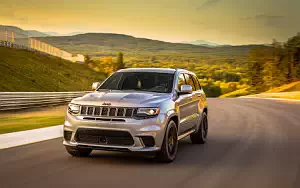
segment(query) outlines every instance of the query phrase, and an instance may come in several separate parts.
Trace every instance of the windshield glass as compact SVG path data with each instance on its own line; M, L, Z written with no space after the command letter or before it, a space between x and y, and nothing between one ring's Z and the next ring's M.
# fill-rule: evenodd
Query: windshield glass
M174 74L168 73L145 72L144 72L116 72L105 81L98 89L98 90L102 89L117 90L134 90L145 91L154 92L165 93L169 93L172 91Z

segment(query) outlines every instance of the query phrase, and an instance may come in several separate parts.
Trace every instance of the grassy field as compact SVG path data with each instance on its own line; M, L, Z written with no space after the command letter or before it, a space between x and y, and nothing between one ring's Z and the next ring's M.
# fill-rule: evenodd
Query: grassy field
M0 92L9 91L30 91L34 92L51 91L70 91L91 90L91 84L96 81L100 81L105 79L105 75L94 71L86 65L71 62L54 57L24 50L12 49L4 47L0 47Z
M46 109L34 109L30 111L25 112L11 113L0 114L0 134L3 134L13 132L28 130L39 128L46 127L63 124L66 108L66 106L61 106L57 107L49 107L45 110Z
M300 91L300 81L296 82L294 82L280 86L281 87L274 88L267 91L265 92L268 93L284 92L287 92Z
M220 96L219 98L232 98L242 96L248 95L251 93L247 90L250 88L245 88L241 89L228 93L225 94Z

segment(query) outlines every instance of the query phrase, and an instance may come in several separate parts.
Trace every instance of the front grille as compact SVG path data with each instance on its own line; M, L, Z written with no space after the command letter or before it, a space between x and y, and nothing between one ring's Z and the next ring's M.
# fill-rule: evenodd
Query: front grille
M135 143L130 133L126 131L103 130L93 129L79 128L76 133L75 138L76 141L81 143L92 144L108 145L121 146L131 146Z
M137 108L131 108L119 107L121 108L113 107L108 107L90 106L81 106L80 114L83 115L93 116L116 117L124 117L131 118L137 112Z

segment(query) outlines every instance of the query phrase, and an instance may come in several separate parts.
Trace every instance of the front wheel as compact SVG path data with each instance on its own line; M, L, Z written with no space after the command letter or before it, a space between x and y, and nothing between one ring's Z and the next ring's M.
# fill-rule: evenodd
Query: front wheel
M175 158L177 153L178 145L178 133L176 124L174 121L170 121L167 127L164 138L162 146L160 151L157 153L156 158L158 161L165 162L172 162Z
M89 156L89 155L92 151L92 149L81 149L68 146L66 146L66 149L69 154L76 157L85 157Z
M202 117L202 119L197 132L194 133L190 135L191 140L193 144L202 144L206 143L206 141L208 134L208 121L206 112L203 112Z

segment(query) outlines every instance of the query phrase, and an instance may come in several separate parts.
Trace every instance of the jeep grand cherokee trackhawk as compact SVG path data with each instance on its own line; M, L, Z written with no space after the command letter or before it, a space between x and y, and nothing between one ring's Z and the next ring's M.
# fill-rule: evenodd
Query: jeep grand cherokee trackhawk
M156 159L167 162L173 161L176 155L178 146L178 141L189 135L193 144L205 144L208 132L207 107L206 97L195 74L186 70L176 69L140 68L138 69L126 69L117 71L113 74L101 84L95 82L93 85L94 92L72 100L68 107L64 125L64 144L68 153L74 156L88 156L93 149L102 150L124 151L147 152L151 151L156 152Z

